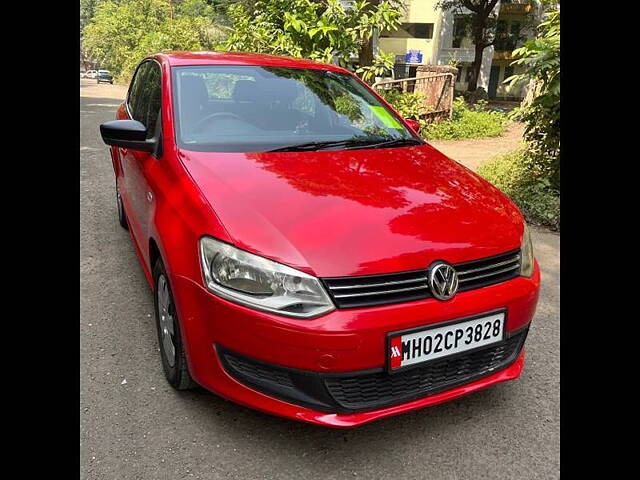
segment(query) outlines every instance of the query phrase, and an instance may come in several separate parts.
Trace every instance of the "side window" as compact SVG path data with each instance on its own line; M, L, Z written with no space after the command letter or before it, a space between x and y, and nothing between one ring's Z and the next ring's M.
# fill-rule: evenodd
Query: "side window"
M141 97L141 105L143 108L141 112L142 119L140 121L147 127L148 135L150 138L155 134L157 121L159 117L161 106L161 94L162 90L161 77L161 71L159 65L154 62L149 62L149 67L148 72L145 76L144 80L143 93Z
M139 102L142 84L144 83L144 78L149 62L142 63L137 70L132 81L127 101L128 106L130 111L133 118L140 121L140 120L136 114L136 110Z
M152 61L147 61L139 68L133 81L129 97L129 106L133 119L139 121L144 124L147 129L148 137L152 137L155 133L155 129L160 111L161 101L161 73L159 65Z

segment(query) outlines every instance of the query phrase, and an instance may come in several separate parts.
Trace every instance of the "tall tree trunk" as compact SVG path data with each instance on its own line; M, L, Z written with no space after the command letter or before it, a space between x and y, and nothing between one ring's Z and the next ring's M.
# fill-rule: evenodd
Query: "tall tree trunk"
M475 13L472 19L472 32L474 45L475 49L473 66L468 87L468 91L476 91L482 64L484 49L493 43L487 43L485 36L485 32L488 20L498 0L486 0L483 2L475 3L470 0L462 0L462 5Z
M359 65L360 67L373 65L374 61L374 49L373 40L374 36L372 31L372 34L368 41L363 44L359 52ZM375 8L380 4L380 0L370 0L368 9L365 9L365 13Z
M374 59L373 36L362 46L359 52L359 65L360 67L373 65Z
M485 47L480 43L476 43L475 48L474 61L472 66L472 70L468 86L468 91L474 91L477 89L477 85L479 78L480 72L482 65L483 54Z

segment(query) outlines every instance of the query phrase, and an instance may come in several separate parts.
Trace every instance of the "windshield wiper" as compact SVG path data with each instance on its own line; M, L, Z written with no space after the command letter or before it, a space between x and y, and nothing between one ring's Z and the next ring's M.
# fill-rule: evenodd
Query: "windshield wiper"
M394 147L407 146L422 145L422 142L414 138L405 138L403 139L396 139L370 144L364 145L364 148L370 149L379 148L390 148Z
M333 141L315 142L311 142L291 145L267 151L270 152L283 152L306 151L315 151L324 149L328 147L361 147L370 148L387 147L407 145L418 145L423 143L415 139L394 139L380 142L372 139L349 139L345 140Z
M327 147L340 147L367 144L371 141L348 139L346 140L316 142L312 142L290 145L270 150L267 152L280 152L309 151L320 150Z

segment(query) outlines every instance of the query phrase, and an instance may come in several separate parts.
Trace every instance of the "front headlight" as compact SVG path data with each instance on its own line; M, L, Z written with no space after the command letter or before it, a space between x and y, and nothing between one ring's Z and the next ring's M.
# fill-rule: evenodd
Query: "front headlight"
M524 229L523 239L521 247L521 275L527 277L531 277L533 273L534 263L534 258L532 244L530 234L528 227L525 222Z
M257 309L294 317L303 318L315 317L335 309L334 305L317 278L292 268L242 250L209 237L202 237L200 241L200 255L205 284L210 291L226 299Z

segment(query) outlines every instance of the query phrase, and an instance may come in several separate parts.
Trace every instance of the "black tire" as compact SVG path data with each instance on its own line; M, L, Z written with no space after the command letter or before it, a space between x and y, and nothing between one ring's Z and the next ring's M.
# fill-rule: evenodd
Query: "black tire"
M121 227L128 231L129 228L128 223L121 197L117 188L116 189L116 196L118 216L118 221Z
M197 388L197 383L193 381L189 372L180 330L180 324L175 307L172 291L164 265L160 257L156 262L153 269L154 291L154 309L161 360L165 376L169 384L177 390L186 390ZM163 344L163 333L161 329L158 294L158 287L161 276L166 282L169 297L171 301L169 311L173 320L173 334L171 338L175 351L175 358L172 366L167 356Z

